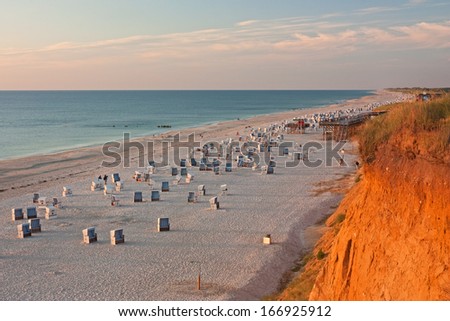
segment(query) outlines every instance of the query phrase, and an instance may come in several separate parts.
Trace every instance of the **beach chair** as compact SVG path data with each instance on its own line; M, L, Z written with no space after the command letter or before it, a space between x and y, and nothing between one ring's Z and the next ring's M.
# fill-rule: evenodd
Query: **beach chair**
M34 207L27 207L27 219L32 219L37 218L37 211L36 207L32 206Z
M116 192L120 192L124 187L124 183L121 181L119 181L115 183L115 190Z
M267 174L267 166L261 166L261 175Z
M268 166L267 169L267 174L274 174L274 167L270 166Z
M225 172L232 172L232 163L226 163L225 170Z
M56 208L62 208L62 204L61 201L59 201L57 197L53 197L52 200L52 206Z
M142 192L138 191L134 192L134 203L138 202L142 202L143 200Z
M269 163L269 167L276 167L276 162L274 160L270 160Z
M214 166L213 169L213 171L215 175L219 175L220 174L220 170L219 166Z
M154 201L160 201L160 192L157 190L152 190L151 193L151 199L152 203Z
M147 169L148 174L155 174L156 172L156 167L152 166L148 166Z
M38 205L41 206L46 206L47 202L47 198L45 197L39 197L38 201Z
M111 206L118 206L120 205L120 201L117 196L113 195L111 197Z
M82 231L83 237L83 243L85 244L89 244L95 242L97 242L97 234L95 231L95 227L91 227L87 228Z
M52 205L50 205L45 208L45 218L48 219L56 218L57 214L56 216L55 206L54 208Z
M71 196L73 195L71 187L67 186L64 186L63 189L62 196L65 197Z
M110 232L110 236L111 244L114 245L122 243L124 243L124 239L125 239L123 232L123 229L117 229L115 230L111 230Z
M172 167L171 170L172 177L173 176L177 176L178 174L178 169L176 167Z
M237 167L244 167L244 159L243 155L238 155L237 163Z
M102 188L101 187L98 183L99 182L93 181L92 180L91 187L91 191L94 191Z
M104 188L104 195L112 194L114 189L113 190L113 186L111 185L105 185Z
M38 218L32 218L34 219L29 219L28 222L30 225L30 229L32 233L41 232L41 228L40 219Z
M145 182L149 182L150 178L150 174L146 173L144 173L144 180Z
M120 181L120 178L119 173L113 173L112 178L112 182L115 183Z
M288 155L289 153L289 148L285 147L283 150L283 155Z
M191 166L196 167L194 166L198 166L198 164L196 160L194 159L196 158L191 158L190 161Z
M268 245L272 244L271 236L270 234L266 234L263 238L263 244Z
M149 160L148 163L148 165L155 168L156 166L156 164L154 160Z
M180 172L181 176L187 176L187 168L185 167L181 167Z
M193 182L194 176L192 174L188 173L186 176L186 182L187 184L191 183L192 180Z
M213 164L211 163L207 163L206 166L206 171L212 171L213 169Z
M228 191L227 185L225 184L224 184L220 186L221 192L222 195L226 195Z
M30 228L30 224L28 223L23 223L17 226L18 232L18 238L23 238L28 237L32 235L32 232Z
M183 178L179 175L177 175L173 181L173 185L179 185L181 181L181 178Z
M300 152L294 152L293 155L293 160L302 160L302 153Z
M165 231L170 231L170 227L169 218L158 218L158 222L157 229L158 232Z
M38 200L40 196L39 197L39 193L34 193L33 196L33 203L38 203Z
M219 205L218 198L217 196L215 197L214 197L209 200L210 204L210 208L213 210L215 210L219 209Z
M136 182L141 182L143 181L142 174L141 172L135 172L134 178Z
M12 211L12 221L22 220L24 218L23 213L23 209L21 208L13 208Z
M188 197L188 203L196 203L197 201L197 196L195 192L189 192Z
M180 162L180 167L186 167L187 163L186 164L186 159L181 159Z
M207 168L206 164L202 163L200 163L199 167L199 171L206 171L207 169Z
M162 181L161 190L163 192L169 192L169 182L165 181L163 183Z
M205 185L199 185L198 188L197 195L200 196L204 196L206 194Z

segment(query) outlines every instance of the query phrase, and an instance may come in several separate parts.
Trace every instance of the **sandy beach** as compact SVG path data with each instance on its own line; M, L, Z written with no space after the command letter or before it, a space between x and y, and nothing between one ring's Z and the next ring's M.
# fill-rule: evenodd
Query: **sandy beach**
M284 273L290 270L300 255L312 247L311 236L307 229L328 215L336 208L343 196L339 187L331 188L356 172L357 147L347 142L344 147L347 166L341 166L334 160L330 166L307 167L302 162L290 169L282 164L293 159L288 156L278 156L274 175L261 175L259 169L233 167L233 172L222 171L220 175L202 171L197 167L188 167L188 172L195 176L193 182L175 185L169 168L158 168L152 177L153 185L133 180L132 175L138 168L137 150L133 150L130 167L104 168L100 165L105 158L99 146L79 149L55 154L0 161L0 273L0 300L237 300L257 300L276 291ZM180 132L182 140L192 133L203 142L217 141L248 135L250 128L261 128L308 113L325 112L340 109L363 107L370 103L391 101L398 98L399 94L379 90L376 95L322 108L292 111L221 123L203 127L187 129ZM43 231L23 239L17 237L17 225L23 221L11 221L11 208L32 206L33 192L49 198L58 197L64 207L55 209L58 217L46 220L42 211L38 212ZM120 200L120 206L110 206L110 196L105 196L102 191L90 191L92 179L105 174L110 177L117 172L125 183L124 189L116 194ZM308 131L304 134L286 134L283 141L291 141L298 145L314 141L324 144L321 131ZM98 242L83 245L82 230L91 226L96 228ZM150 202L150 190L160 190L162 181L170 181L170 192L161 192L161 202ZM200 196L197 203L187 203L188 192L196 191L199 184L206 185L206 196ZM110 245L110 231L114 229L124 229L125 244ZM157 219L161 217L169 217L171 226L169 232L157 232ZM168 132L160 136L142 138L137 141L159 141L179 133ZM323 160L327 157L324 149L311 152L312 159ZM218 195L220 210L209 209L209 199ZM133 203L134 191L143 191L143 203ZM63 186L71 186L74 196L61 197ZM262 237L271 233L273 244L263 245ZM201 271L201 290L195 289L198 272ZM223 196L219 187L226 183L229 191ZM161 157L161 150L156 150L155 159Z

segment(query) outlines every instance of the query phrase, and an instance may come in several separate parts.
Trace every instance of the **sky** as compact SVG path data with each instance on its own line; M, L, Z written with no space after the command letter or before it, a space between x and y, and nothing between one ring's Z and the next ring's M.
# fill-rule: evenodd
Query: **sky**
M0 0L0 90L70 90L135 89L139 90L182 89L376 89L392 87L450 87L450 0L400 0L378 1L317 0L313 1L293 0L56 0Z

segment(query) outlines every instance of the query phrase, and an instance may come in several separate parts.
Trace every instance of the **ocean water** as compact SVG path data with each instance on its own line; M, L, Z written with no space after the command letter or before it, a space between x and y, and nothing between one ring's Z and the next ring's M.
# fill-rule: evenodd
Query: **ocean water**
M356 90L332 91L286 91L0 91L0 160L38 154L45 154L80 147L95 145L122 138L125 131L132 137L136 137L161 133L170 130L186 128L228 120L297 109L304 109L336 103L372 94L372 91ZM157 127L159 125L171 125L170 129ZM299 111L299 115L306 113Z

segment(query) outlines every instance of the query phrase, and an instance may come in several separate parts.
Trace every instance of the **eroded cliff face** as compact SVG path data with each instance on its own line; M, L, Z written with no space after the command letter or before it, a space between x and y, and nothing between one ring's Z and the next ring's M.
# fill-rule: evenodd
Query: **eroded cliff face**
M324 238L329 244L321 245L326 251L324 266L320 271L310 295L310 300L450 300L450 167L446 156L438 160L429 158L417 142L398 135L395 140L378 150L376 163L365 165L362 180L353 187L329 221L334 222L338 215L346 217L339 225L339 229L331 229Z

